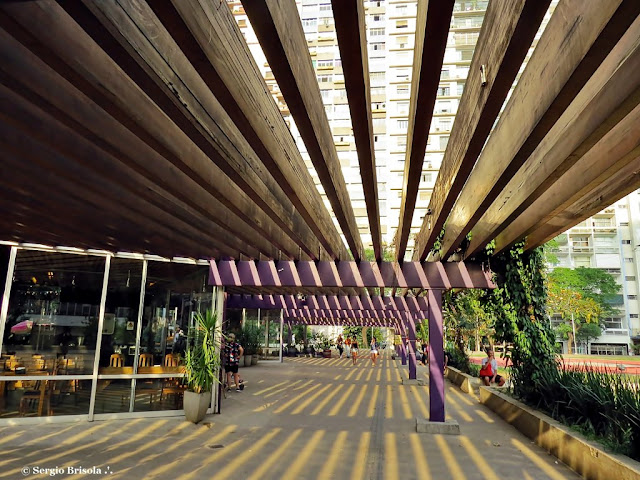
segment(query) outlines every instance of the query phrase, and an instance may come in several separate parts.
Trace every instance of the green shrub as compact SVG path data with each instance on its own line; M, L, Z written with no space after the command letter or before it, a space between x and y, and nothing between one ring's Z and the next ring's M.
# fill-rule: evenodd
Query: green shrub
M453 367L459 370L464 373L471 374L471 366L469 358L467 354L459 349L454 347L450 347L446 349L446 351L449 357L448 365Z
M574 370L559 368L554 372L546 372L538 377L533 390L538 393L528 396L529 403L548 413L554 418L569 426L575 427L589 436L596 438L615 452L623 454L640 461L640 390L637 378L617 373L612 370L600 371L586 365Z
M245 356L246 355L256 355L260 346L263 335L264 329L254 325L248 324L242 329L240 336L242 341L238 342L243 346Z

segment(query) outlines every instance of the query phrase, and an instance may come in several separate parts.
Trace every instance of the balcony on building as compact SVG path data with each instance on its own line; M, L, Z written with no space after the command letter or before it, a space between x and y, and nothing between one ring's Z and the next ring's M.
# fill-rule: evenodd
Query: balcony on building
M486 11L489 1L487 0L463 0L455 3L453 12L455 16L462 15L475 14Z

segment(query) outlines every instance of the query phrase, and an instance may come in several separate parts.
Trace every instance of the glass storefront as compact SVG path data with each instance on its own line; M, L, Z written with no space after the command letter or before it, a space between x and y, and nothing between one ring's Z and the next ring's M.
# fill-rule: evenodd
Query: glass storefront
M0 325L3 329L0 376L0 418L109 414L174 410L178 414L182 408L184 365L184 353L194 321L194 314L212 308L214 289L208 285L209 266L202 264L148 260L130 255L90 255L85 252L71 253L40 249L16 248L14 266L4 245L2 286L8 271L11 275L9 295L3 295L3 305Z
M3 338L2 355L13 371L44 371L50 374L92 374L95 355L100 301L105 270L105 257L74 255L37 251L19 250L16 259Z

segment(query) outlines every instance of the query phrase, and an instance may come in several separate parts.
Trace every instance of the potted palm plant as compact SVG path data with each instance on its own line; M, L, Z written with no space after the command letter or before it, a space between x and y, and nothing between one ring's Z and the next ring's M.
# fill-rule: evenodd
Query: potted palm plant
M187 389L184 394L184 407L186 419L196 424L205 417L211 398L212 387L215 382L220 382L215 374L220 365L220 345L214 336L217 325L217 315L208 309L204 314L195 313L195 331L190 340L185 357L185 369Z
M316 332L313 339L317 346L320 351L322 351L322 356L325 358L331 358L331 342L327 335L321 332Z
M262 334L262 332L260 328L254 325L248 325L243 329L245 345L243 343L245 358L245 366L253 365L257 364L258 356L258 351Z

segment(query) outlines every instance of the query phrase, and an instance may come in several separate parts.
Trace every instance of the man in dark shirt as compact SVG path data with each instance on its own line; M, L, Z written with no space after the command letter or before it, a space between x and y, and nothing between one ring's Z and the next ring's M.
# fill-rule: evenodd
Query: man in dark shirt
M224 362L227 379L227 387L230 388L231 380L231 374L233 373L236 389L237 392L241 391L238 372L239 360L243 354L243 347L235 341L235 335L232 333L227 336L227 341L224 347Z

